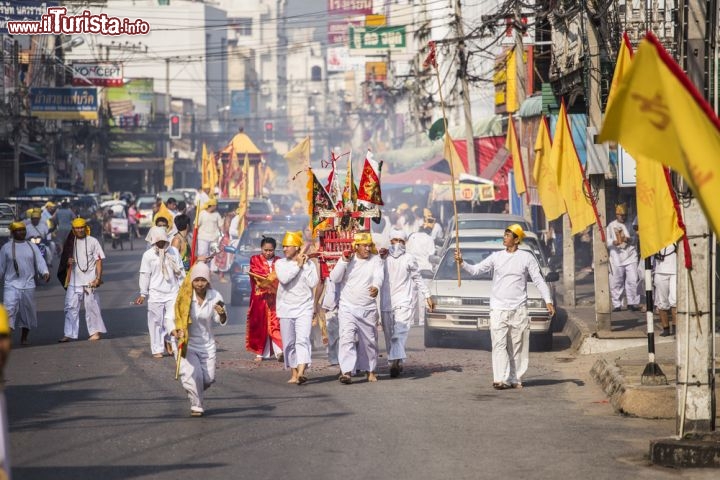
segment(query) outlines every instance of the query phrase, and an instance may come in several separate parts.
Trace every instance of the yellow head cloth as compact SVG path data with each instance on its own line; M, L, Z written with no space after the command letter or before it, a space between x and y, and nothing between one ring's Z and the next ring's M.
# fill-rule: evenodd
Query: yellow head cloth
M358 245L371 245L371 253L377 254L377 250L376 248L371 234L366 232L359 232L354 235L352 244L353 250Z
M9 322L9 317L7 311L4 306L0 304L0 335L7 335L11 334Z
M288 231L285 235L282 242L282 246L292 246L300 248L303 244L303 235L301 231L292 232Z
M41 218L42 213L41 210L42 209L37 208L30 210L30 218L37 218L37 219Z
M397 207L396 211L399 213L402 213L407 210L409 209L409 205L406 203L402 203Z
M615 213L621 215L626 215L627 213L627 206L624 204L618 204L615 209Z
M427 219L428 218L433 218L433 215L431 210L427 208L424 208L423 211L423 217Z
M217 206L218 204L217 199L213 199L215 198L208 200L205 205L206 208L212 206Z
M72 223L72 227L75 228L79 228L88 226L84 218L80 217L77 218L73 219Z
M509 231L519 238L520 241L523 242L522 241L526 235L522 228L519 224L512 224L506 228L506 231Z
M45 208L52 208L56 207L56 204L52 202L48 201L45 205Z
M20 221L15 221L10 224L9 228L11 232L17 230L26 229L26 226L24 222Z

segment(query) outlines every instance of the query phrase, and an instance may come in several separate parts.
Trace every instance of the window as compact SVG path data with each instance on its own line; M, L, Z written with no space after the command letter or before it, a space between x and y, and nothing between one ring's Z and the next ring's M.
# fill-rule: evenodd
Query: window
M322 70L320 66L313 66L311 69L311 80L314 81L321 81L322 79Z
M249 17L242 17L238 18L232 19L230 23L238 35L245 36L252 36L252 29L253 19Z

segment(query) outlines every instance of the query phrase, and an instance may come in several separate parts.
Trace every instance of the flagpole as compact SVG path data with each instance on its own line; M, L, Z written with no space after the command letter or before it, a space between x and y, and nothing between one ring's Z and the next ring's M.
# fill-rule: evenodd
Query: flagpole
M455 220L455 229L456 251L460 252L459 237L458 212L456 200L454 163L452 160L449 161L450 167L452 201L453 209ZM432 65L434 66L437 80L444 127L445 141L452 141L448 139L448 126L442 90L442 86L439 69L436 59L433 57ZM460 263L456 263L457 270L458 286L461 286L461 267ZM466 145L466 149L474 148L474 145ZM435 50L435 46L433 42L431 49Z

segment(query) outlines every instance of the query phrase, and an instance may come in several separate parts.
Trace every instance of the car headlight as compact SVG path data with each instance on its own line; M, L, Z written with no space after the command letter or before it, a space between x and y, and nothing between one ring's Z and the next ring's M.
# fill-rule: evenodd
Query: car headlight
M527 305L526 305L528 309L541 309L545 308L545 302L541 299L528 299L527 301Z
M441 305L458 306L462 305L462 300L460 297L446 296L433 296L432 298L434 305Z

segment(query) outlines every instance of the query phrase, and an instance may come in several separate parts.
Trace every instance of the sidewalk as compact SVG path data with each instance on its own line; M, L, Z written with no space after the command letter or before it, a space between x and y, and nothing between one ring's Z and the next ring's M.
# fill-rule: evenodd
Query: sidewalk
M563 307L568 317L562 332L569 337L572 347L579 355L593 355L597 358L590 372L593 377L603 388L615 410L619 413L645 418L675 418L677 410L676 377L676 346L674 337L660 337L661 328L656 314L655 318L655 343L656 361L667 378L668 385L656 386L642 386L641 381L642 373L648 363L647 330L646 314L642 312L624 311L611 313L611 331L598 331L595 318L594 297L594 281L592 272L578 272L576 279L576 307ZM557 291L558 301L562 307L563 291L561 286Z

